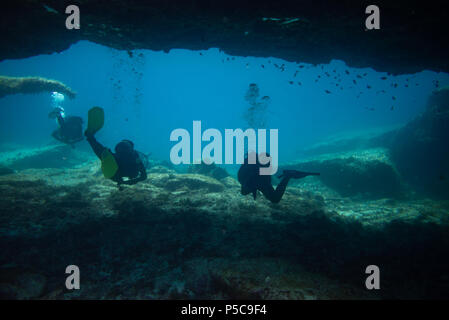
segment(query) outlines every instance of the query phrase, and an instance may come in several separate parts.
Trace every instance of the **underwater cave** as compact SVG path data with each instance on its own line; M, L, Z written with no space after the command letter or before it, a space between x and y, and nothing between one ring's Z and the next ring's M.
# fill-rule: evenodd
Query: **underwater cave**
M257 1L113 1L79 0L80 29L66 29L68 1L7 0L0 7L0 299L72 300L77 299L207 300L252 299L279 300L335 300L448 299L449 288L449 48L447 37L447 5L442 1L380 1L380 30L365 29L367 1ZM261 163L236 162L240 144L246 153L261 152L261 140L278 167L275 175L262 178L250 167ZM76 265L83 274L79 290L66 287L66 266ZM365 269L371 265L379 266L381 290L367 290ZM241 129L228 146L225 131ZM173 131L187 133L190 141L184 144ZM189 162L173 161L172 154L185 156ZM247 131L254 130L254 151ZM203 131L194 125L201 120ZM176 143L184 145L173 153ZM224 161L230 151L232 162Z

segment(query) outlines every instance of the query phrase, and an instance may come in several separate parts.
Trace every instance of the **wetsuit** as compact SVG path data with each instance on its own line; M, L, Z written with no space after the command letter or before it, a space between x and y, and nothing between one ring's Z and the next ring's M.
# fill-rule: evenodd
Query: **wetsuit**
M261 191L264 196L273 203L279 203L283 196L290 179L297 179L312 175L319 175L319 173L315 173L303 172L295 170L285 170L281 176L281 181L275 189L274 188L271 181L271 175L260 175L259 169L263 166L258 162L255 164L249 164L247 157L244 164L243 163L238 172L238 179L241 184L241 194L244 195L253 194L254 199L256 199L257 191Z
M146 170L144 165L137 151L134 150L130 153L121 155L117 153L113 153L109 150L114 157L118 165L118 169L112 180L120 184L126 184L131 185L136 183L140 181L144 181L147 177ZM88 141L92 149L99 159L102 160L103 151L108 149L98 142L93 135L86 134L87 141ZM127 177L129 180L124 181L122 177Z
M242 195L246 195L252 193L255 200L257 194L257 190L261 191L264 196L269 200L274 203L278 203L281 199L285 191L291 177L289 176L285 176L278 185L275 190L271 181L271 175L260 175L259 172L260 164L243 164L239 170L238 175L238 179L242 186L241 191Z

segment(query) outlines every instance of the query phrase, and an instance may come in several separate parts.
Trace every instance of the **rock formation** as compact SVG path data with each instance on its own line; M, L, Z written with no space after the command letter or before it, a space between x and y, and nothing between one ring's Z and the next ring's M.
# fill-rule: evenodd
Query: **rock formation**
M31 94L43 92L58 92L63 94L67 96L72 99L75 98L76 94L72 89L63 83L56 80L52 80L39 77L12 77L0 76L0 98L7 95L23 93L21 94Z

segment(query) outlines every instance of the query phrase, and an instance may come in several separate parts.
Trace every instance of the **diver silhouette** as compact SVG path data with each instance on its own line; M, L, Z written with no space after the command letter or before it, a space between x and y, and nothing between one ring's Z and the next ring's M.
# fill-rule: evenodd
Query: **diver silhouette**
M102 109L98 107L94 107L89 112L89 120L88 127L84 133L89 144L96 155L102 161L102 170L105 177L117 182L119 187L123 184L128 185L132 185L142 181L146 180L147 176L145 165L139 154L142 154L138 151L134 150L134 145L132 141L128 140L123 140L116 145L113 153L97 141L94 136L97 131L102 128L104 119L104 114ZM129 178L126 180L122 179L124 178Z
M52 136L57 140L73 147L75 143L83 140L82 127L83 121L81 117L75 116L64 116L64 110L60 107L56 107L48 114L49 118L56 118L58 123L59 128L53 131Z
M277 177L282 179L275 190L271 181L271 175L261 175L259 169L262 167L270 167L269 163L262 165L259 161L260 154L254 164L250 164L248 160L248 156L245 157L244 162L241 166L238 172L238 180L241 185L241 195L247 195L252 193L255 201L257 195L257 191L261 191L264 196L273 203L279 203L283 196L290 179L298 179L313 175L321 175L318 173L303 172L295 170L284 170L282 174Z

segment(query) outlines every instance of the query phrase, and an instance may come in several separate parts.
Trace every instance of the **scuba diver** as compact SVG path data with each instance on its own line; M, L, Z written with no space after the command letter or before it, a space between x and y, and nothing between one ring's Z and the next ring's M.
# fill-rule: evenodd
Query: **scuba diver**
M64 110L61 106L57 106L49 113L48 117L54 119L56 117L58 125L58 129L53 131L52 136L57 140L73 147L75 143L83 140L82 127L83 121L81 117L75 116L65 116Z
M255 201L258 189L268 200L274 203L279 203L283 196L290 179L298 179L313 175L321 175L318 173L303 172L295 170L284 170L282 174L277 177L282 179L275 190L271 182L271 175L261 175L259 169L263 167L269 168L270 163L262 165L259 161L260 154L255 164L249 164L248 155L244 158L244 162L241 166L238 172L238 180L241 185L241 195L247 195L252 193Z
M116 182L120 188L122 184L131 185L135 184L138 182L143 181L147 178L146 169L143 161L139 155L139 151L134 150L134 144L129 140L123 140L115 146L115 153L112 153L111 150L103 146L95 139L94 134L102 128L104 123L104 112L102 108L98 107L94 107L88 111L88 127L84 133L93 151L101 161L101 165L102 171L105 177ZM129 178L126 180L122 179L124 178Z

